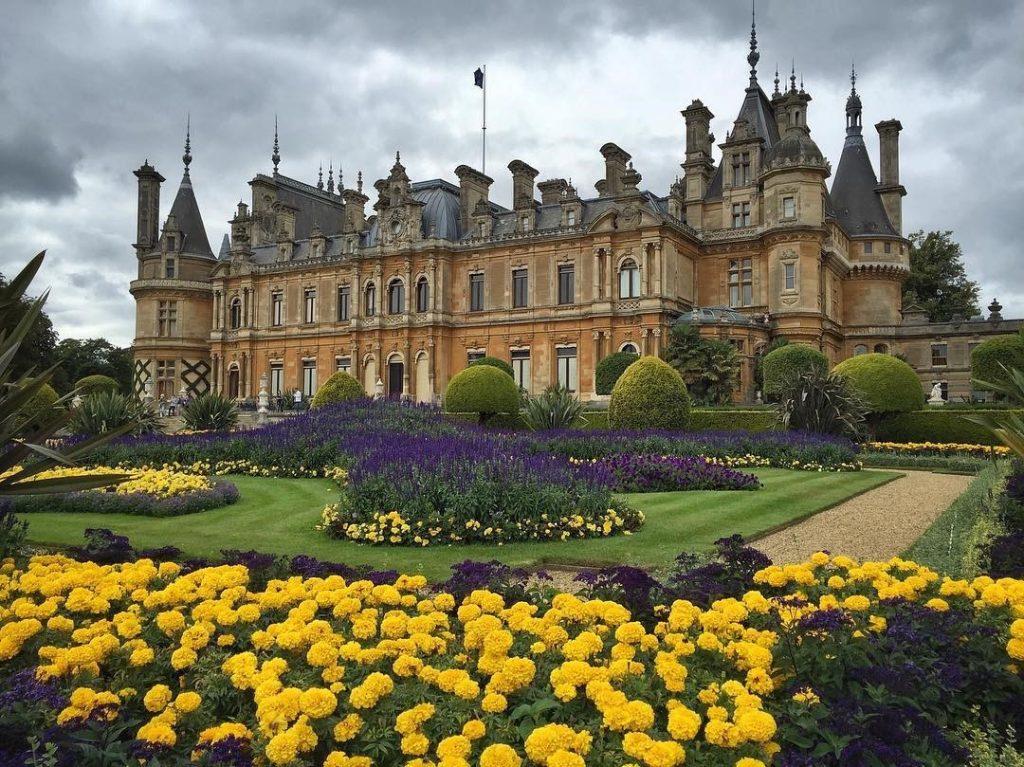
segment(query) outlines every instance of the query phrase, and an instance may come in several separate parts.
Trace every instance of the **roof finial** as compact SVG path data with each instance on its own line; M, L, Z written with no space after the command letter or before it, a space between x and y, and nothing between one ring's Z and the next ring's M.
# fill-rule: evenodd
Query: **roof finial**
M338 191L340 195L344 191L342 167L339 163L338 182Z
M317 186L318 190L323 191L324 189L324 185L322 169L322 161L319 166L318 177L318 181Z
M190 112L187 116L187 123L185 147L182 159L184 164L184 176L189 179L189 167L192 160L192 157L190 149Z
M773 95L777 96L780 95L779 85L780 81L779 76L778 62L775 69L774 87L774 91Z
M362 193L363 186L362 171L359 169L357 177L357 192Z
M851 86L851 96L856 96L856 79L855 62L851 61L851 72L850 76Z
M790 93L797 93L796 81L795 66L795 58L792 63L790 82Z
M756 85L756 66L760 57L757 50L756 27L755 0L752 0L752 17L750 41L750 52L746 58L751 68L750 73L750 82L751 86Z
M802 73L801 72L800 79L800 91L799 89L800 94L804 94L805 93Z
M332 158L329 162L329 170L327 186L327 191L330 195L334 193L333 162Z
M278 134L278 118L275 113L275 126L273 152L271 157L273 164L273 169L274 175L278 175L278 167L280 160Z

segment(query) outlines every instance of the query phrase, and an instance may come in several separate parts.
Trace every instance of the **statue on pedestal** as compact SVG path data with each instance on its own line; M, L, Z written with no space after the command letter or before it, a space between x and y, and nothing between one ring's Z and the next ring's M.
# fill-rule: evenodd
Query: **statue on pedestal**
M934 406L941 406L945 404L945 400L942 394L941 382L935 382L932 387L929 399L928 400L928 404Z

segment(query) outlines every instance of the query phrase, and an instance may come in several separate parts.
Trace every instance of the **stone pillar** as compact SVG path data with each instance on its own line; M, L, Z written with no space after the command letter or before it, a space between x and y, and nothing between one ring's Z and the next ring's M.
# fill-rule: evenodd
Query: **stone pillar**
M438 274L437 263L435 259L429 259L428 266L430 273L429 296L430 300L429 305L432 312L438 311L438 296L439 292L438 283Z
M662 262L662 244L658 242L652 244L653 258L653 293L660 296L662 293L662 273L663 269Z
M239 391L241 399L248 398L248 384L249 380L248 361L248 353L243 351L240 355L239 370Z
M402 399L406 399L410 397L411 392L410 387L410 369L413 363L411 356L411 343L407 337L404 347L403 383Z
M593 251L594 258L593 265L593 287L592 300L596 300L600 299L602 295L601 282L601 267L602 249L596 247Z
M649 354L648 347L648 338L649 332L647 328L641 328L640 331L641 342L640 347L640 352L641 356L645 356Z
M350 373L359 381L361 381L361 370L358 352L358 347L354 342L351 347L350 356Z
M412 314L415 288L412 282L411 261L405 260L404 264L405 274L405 304L404 311L408 314ZM408 358L406 361L406 369L408 366Z
M213 354L211 362L212 370L212 381L211 385L212 391L215 395L220 392L219 378L220 356L217 354Z
M604 250L605 276L604 274L605 292L605 299L612 300L617 296L613 291L613 277L615 272L614 257L611 250Z
M431 337L428 341L428 347L427 351L428 357L428 376L431 398L432 402L436 397L436 385L435 362L435 341Z
M660 328L653 329L654 343L654 352L653 352L655 356L660 356L661 350L661 341L662 329Z
M650 296L653 283L652 276L652 259L651 248L649 244L643 245L643 253L641 269L642 269L642 286L641 293L644 298Z
M222 292L218 290L214 292L214 329L222 329L222 317L221 313L222 299Z
M593 351L592 374L592 384L593 390L596 394L596 374L597 366L602 358L602 331L596 329L593 333Z
M351 288L350 301L350 321L354 321L361 315L363 298L363 294L358 266L353 269Z

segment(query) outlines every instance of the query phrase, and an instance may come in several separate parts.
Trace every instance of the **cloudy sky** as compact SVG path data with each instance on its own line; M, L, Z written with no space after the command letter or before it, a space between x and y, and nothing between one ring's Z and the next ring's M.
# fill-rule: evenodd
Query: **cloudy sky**
M512 182L505 166L516 157L540 169L540 178L571 177L585 195L604 171L598 147L612 140L631 153L645 187L663 195L678 172L684 149L683 108L698 97L716 114L712 130L722 140L738 109L747 82L748 0L675 0L487 3L296 0L289 2L98 0L94 2L11 0L0 33L0 269L8 276L41 248L49 251L41 282L55 289L47 309L62 337L104 336L123 345L133 337L133 302L126 289L135 272L135 170L147 157L165 177L161 214L165 217L182 173L181 155L187 113L192 118L192 177L211 243L217 249L238 200L249 195L247 183L256 172L269 172L274 116L279 115L283 173L315 183L318 164L342 166L349 186L360 168L368 184L386 174L398 149L413 179L447 178L460 163L480 166L480 90L472 86L475 67L488 65L488 173L496 179L491 198L509 204ZM1024 316L1024 262L1018 216L1024 189L1024 4L1017 0L891 2L883 0L758 0L759 80L770 93L776 62L787 73L793 60L813 98L808 119L814 138L835 166L841 151L850 62L856 59L866 127L891 116L902 120L901 163L905 230L953 229L971 276L982 284L984 304L997 295L1007 316ZM868 129L868 144L877 165L877 134Z

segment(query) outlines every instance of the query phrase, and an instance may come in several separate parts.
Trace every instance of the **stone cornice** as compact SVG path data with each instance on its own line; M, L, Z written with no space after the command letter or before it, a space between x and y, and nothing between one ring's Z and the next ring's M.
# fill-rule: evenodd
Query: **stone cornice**
M160 278L140 279L131 281L129 291L133 294L150 291L163 292L182 292L201 293L211 295L213 291L212 282L206 281L196 281Z

